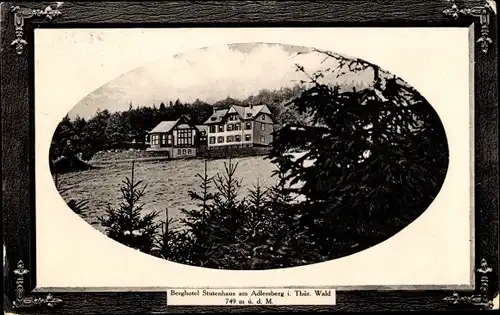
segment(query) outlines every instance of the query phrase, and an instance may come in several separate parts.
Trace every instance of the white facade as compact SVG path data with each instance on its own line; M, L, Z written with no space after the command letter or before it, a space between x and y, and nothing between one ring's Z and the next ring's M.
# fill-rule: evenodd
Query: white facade
M272 142L273 122L269 108L265 105L251 106L246 107L234 105L226 110L215 110L209 119L205 123L208 127L207 138L208 148L229 147L267 146Z
M208 128L208 147L216 147L234 145L245 145L253 143L253 131L254 125L253 121L246 122L242 122L238 119L234 121L229 121L223 125L213 125ZM234 124L241 124L241 130L234 130ZM233 130L227 131L229 125L233 125ZM223 132L219 132L219 126L223 126L224 130ZM248 123L251 129L246 129L246 125ZM211 128L215 128L215 132L210 132L214 130Z

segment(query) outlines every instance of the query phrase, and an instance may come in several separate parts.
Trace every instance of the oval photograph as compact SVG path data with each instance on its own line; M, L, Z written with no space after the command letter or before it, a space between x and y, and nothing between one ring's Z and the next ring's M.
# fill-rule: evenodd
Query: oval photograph
M437 113L421 94L400 78L364 60L314 48L262 43L240 43L204 48L159 60L122 75L89 94L71 109L59 124L52 138L49 161L55 185L71 210L111 239L142 252L174 262L200 267L234 270L256 270L292 267L322 262L350 255L374 246L394 236L423 214L439 193L447 172L449 152L444 128Z

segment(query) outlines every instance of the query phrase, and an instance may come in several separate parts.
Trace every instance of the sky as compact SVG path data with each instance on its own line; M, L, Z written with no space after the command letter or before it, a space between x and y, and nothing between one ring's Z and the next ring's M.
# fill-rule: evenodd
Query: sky
M239 43L236 44L206 47L178 55L160 57L157 61L143 66L124 74L92 92L74 106L69 113L70 117L78 116L88 118L94 115L98 109L107 109L111 112L128 109L131 103L133 107L158 105L162 102L167 103L179 99L183 102L192 102L198 99L210 103L230 97L242 100L264 89L272 90L299 84L301 80L308 80L304 74L296 71L295 63L302 65L309 74L317 70L336 66L338 62L332 59L325 60L325 55L312 51L311 48L278 44L252 43ZM372 80L370 75L357 73L345 76L341 81L356 82L366 82ZM340 80L332 77L327 79L331 82Z

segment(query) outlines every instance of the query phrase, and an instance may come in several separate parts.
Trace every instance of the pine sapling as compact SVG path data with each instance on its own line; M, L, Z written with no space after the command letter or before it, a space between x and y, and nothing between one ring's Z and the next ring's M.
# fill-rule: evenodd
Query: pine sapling
M146 253L151 253L153 249L156 232L160 225L156 220L159 214L155 211L142 215L144 204L138 204L139 200L145 195L146 184L141 189L140 187L143 181L136 181L134 176L135 160L132 165L131 177L126 177L120 190L123 201L116 210L109 205L106 211L106 216L101 216L97 218L105 229L107 235L111 238L123 244Z
M189 232L193 238L193 246L192 250L194 258L200 266L206 265L208 258L206 254L210 246L211 228L210 224L213 207L213 205L216 195L211 192L212 187L213 177L208 176L207 159L204 162L204 170L203 174L198 173L196 176L200 182L198 191L191 190L187 192L192 200L197 202L197 208L193 209L181 209L181 211L185 217L181 221L187 227Z

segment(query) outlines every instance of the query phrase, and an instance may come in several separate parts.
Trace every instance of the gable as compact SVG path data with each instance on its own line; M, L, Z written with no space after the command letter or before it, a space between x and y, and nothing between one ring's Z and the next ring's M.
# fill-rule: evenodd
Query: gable
M176 129L193 129L193 127L186 123L180 123L182 124L178 124L175 128Z
M236 113L241 117L239 118L245 119L244 114L245 116L245 109L246 107L235 105L233 105L230 110L233 112L231 113Z
M260 110L259 113L264 113L269 115L273 115L272 114L270 110L267 105L263 105Z
M177 122L177 123L175 126L176 129L185 129L190 128L197 129L196 125L189 119L185 116L181 116Z
M174 121L163 121L159 123L156 127L152 129L149 133L166 133L177 127L182 124L187 125L187 128L195 128L196 130L196 126L189 120L184 116L181 116L180 118Z
M256 119L260 113L264 113L270 115L272 114L267 106L268 105L255 105L257 106L246 107L245 110L245 119Z
M163 121L159 123L156 127L152 129L149 133L164 133L168 132L177 124L179 120L174 120L176 121Z
M216 124L221 122L228 112L230 110L224 109L220 110L214 110L212 114L204 123L207 124Z
M262 111L256 115L255 120L256 121L270 124L274 124L274 120L271 114L269 114L265 112Z
M257 118L260 113L263 113L269 115L272 121L272 115L267 105L243 106L236 105L232 105L229 109L225 110L215 110L212 114L203 124L217 124L223 121L225 117L229 114L238 114L242 120L253 120Z

